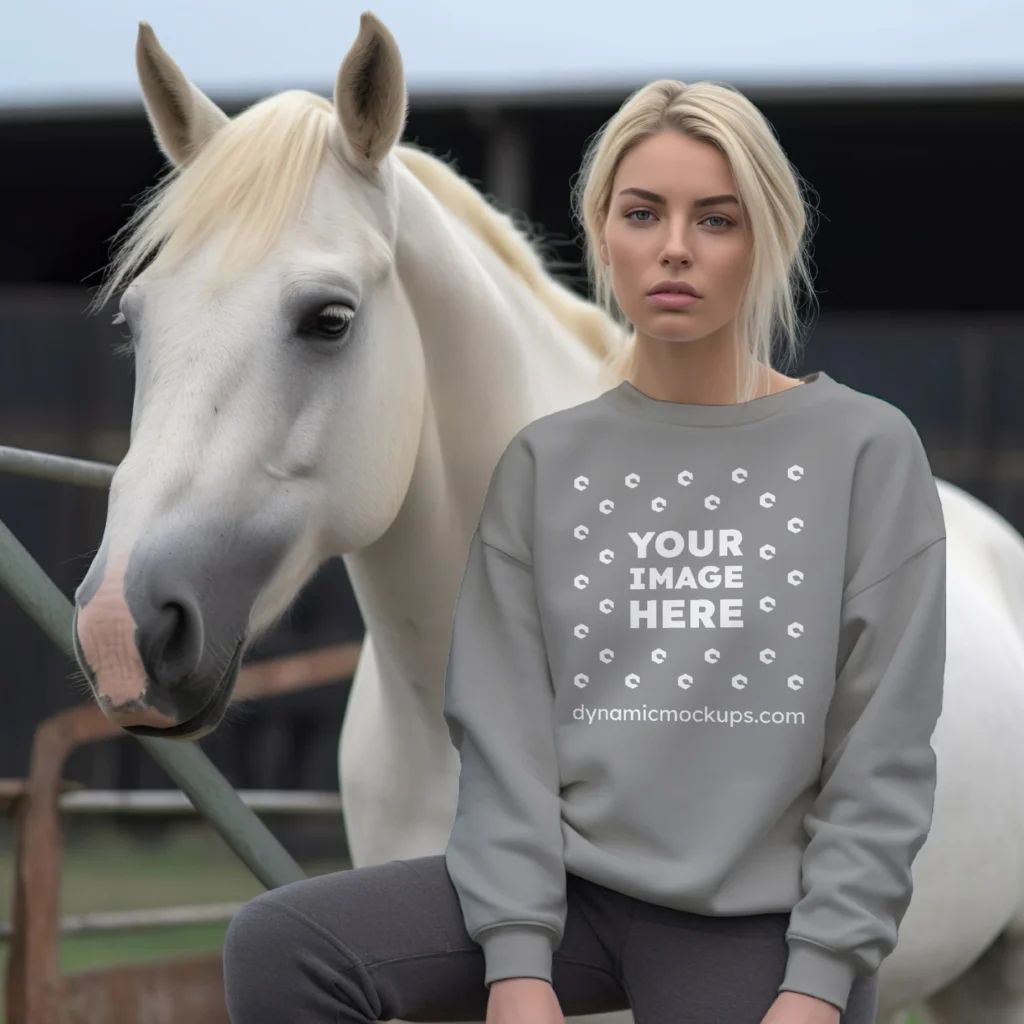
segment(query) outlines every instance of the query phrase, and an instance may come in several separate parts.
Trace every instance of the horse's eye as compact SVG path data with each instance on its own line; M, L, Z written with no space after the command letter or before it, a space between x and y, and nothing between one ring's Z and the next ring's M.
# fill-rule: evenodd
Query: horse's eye
M334 304L325 307L316 314L312 321L310 328L310 333L323 338L334 340L341 338L348 330L354 317L354 311L346 305Z

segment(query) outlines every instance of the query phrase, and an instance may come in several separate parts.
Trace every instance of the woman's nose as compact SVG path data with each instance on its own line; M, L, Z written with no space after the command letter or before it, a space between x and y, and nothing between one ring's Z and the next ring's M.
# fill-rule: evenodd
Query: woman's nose
M661 255L662 264L667 265L678 262L689 263L692 257L684 228L680 225L670 227Z

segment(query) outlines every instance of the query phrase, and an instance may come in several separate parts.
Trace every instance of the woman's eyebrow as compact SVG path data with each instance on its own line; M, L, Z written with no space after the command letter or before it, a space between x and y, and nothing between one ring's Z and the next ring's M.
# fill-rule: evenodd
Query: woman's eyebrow
M657 204L666 205L667 201L665 197L657 193L637 187L628 187L621 190L619 195L632 194ZM724 194L697 199L693 205L697 208L728 203L739 204L738 198L731 194Z

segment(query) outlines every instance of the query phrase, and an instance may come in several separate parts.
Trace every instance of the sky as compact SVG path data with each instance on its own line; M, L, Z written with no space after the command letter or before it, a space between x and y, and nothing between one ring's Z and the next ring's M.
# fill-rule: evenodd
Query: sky
M1011 84L1024 88L1024 0L707 0L697 3L667 0L377 0L370 9L387 24L399 43L410 92L491 94L524 91L632 88L656 77L727 80L738 86L924 85ZM359 14L371 0L116 0L4 0L0 31L0 108L139 103L133 49L139 20L148 21L167 50L192 81L214 98L253 99L287 88L306 88L329 95L340 62L358 31Z

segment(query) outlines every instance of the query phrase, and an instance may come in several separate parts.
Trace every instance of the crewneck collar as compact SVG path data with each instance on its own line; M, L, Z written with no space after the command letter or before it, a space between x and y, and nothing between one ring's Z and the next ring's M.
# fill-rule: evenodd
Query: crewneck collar
M744 402L717 405L668 401L654 398L641 391L627 380L600 395L598 399L625 414L646 419L696 426L735 426L762 420L777 413L801 409L821 397L835 383L823 370L801 376L803 383L772 394Z

